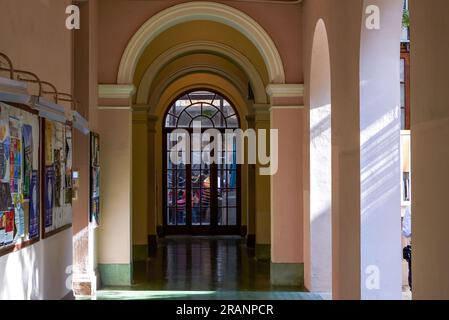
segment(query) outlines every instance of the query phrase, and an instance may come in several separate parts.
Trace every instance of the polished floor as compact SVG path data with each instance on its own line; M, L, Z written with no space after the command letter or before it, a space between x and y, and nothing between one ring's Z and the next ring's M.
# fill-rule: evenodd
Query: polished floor
M107 287L97 292L97 299L234 299L251 300L278 299L282 300L287 299L299 300L308 299L321 299L318 295L305 292L302 287L273 287L270 282L270 262L256 260L254 249L247 248L243 239L239 237L169 237L160 241L156 256L145 261L134 263L134 284L129 287Z

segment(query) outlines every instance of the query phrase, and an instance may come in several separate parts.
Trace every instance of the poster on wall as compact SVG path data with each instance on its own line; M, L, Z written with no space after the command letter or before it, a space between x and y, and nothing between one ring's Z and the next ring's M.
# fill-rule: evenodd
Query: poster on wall
M5 239L5 221L6 216L5 216L4 212L0 212L0 247L4 245Z
M19 119L10 116L9 124L10 134L10 181L11 193L21 193L22 173L22 160L21 137L21 132L20 128L21 124Z
M43 237L46 238L46 233L55 232L72 224L72 182L71 178L72 174L72 128L70 125L45 119L44 122L45 133L44 142L45 176L44 180L45 184L43 187L44 193L42 198L43 202L43 214L44 220L42 224L44 226Z
M8 183L0 183L0 211L7 211L11 209L12 207L12 201L10 189L10 184Z
M72 168L72 131L71 127L67 126L66 127L66 144L65 149L66 153L65 166L66 170L65 171L65 181L64 179L65 187L65 204L67 204L72 205L73 191Z
M39 179L38 170L33 170L30 185L30 190L29 213L29 235L30 239L38 237L39 233Z
M33 165L33 150L32 127L29 125L23 125L22 130L24 158L23 181L23 195L25 200L28 200L30 196L30 187L32 175Z
M13 243L14 239L14 226L15 222L14 211L7 211L9 212L4 212L5 218L5 227L4 244L7 245Z
M15 238L16 240L25 236L25 215L24 208L23 195L21 194L14 194L14 205L15 227L15 231L16 229Z
M10 154L10 144L9 121L9 117L7 108L3 105L1 105L0 110L0 181L3 183L10 183L10 158L9 160Z
M14 246L28 241L33 238L39 237L39 229L40 219L38 205L39 194L38 183L40 178L39 165L39 142L40 124L39 117L31 109L27 111L26 106L19 108L2 103L0 103L0 247ZM36 205L30 208L32 188L36 188L34 200ZM36 187L32 186L34 180Z
M91 180L90 209L90 215L91 221L94 226L99 226L100 220L100 140L99 135L95 133L91 133L91 141L90 145L91 153L90 151L91 169Z
M53 205L54 193L53 195L54 189L54 183L55 178L54 174L54 170L53 166L47 166L45 170L45 227L51 227L53 224Z

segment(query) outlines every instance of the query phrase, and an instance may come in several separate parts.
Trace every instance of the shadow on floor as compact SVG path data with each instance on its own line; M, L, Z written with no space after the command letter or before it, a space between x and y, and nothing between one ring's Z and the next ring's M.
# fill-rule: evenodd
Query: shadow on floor
M247 248L244 241L241 237L168 237L160 241L156 256L145 261L134 263L134 285L127 287L105 287L97 293L97 299L191 299L195 300L214 299L226 300L230 299L245 300L288 300L321 299L318 295L305 292L304 288L298 287L275 287L270 284L270 261L258 261L255 257L254 249Z

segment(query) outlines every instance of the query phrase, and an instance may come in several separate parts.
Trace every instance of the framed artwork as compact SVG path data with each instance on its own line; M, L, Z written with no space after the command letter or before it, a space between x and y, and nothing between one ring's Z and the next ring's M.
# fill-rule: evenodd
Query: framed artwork
M90 137L90 220L92 224L97 228L100 224L100 136L96 133L91 132Z
M43 208L42 218L43 222L43 237L46 238L58 233L72 226L72 191L73 187L72 182L72 126L47 119L42 119L43 123L43 156L43 182L41 203ZM34 184L30 182L30 190L32 185Z

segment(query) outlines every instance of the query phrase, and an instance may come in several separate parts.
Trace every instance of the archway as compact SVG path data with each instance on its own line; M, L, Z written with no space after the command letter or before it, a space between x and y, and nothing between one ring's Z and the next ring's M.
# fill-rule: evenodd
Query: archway
M272 83L285 83L285 73L281 57L273 41L263 28L252 18L240 11L229 6L213 2L189 2L174 6L162 11L148 20L136 33L130 41L122 57L119 68L117 83L122 84L128 84L132 83L136 66L141 55L147 46L161 33L171 27L184 22L198 20L204 20L215 21L229 26L239 31L244 35L256 46L264 60L269 74L269 81Z
M331 75L329 45L326 27L324 22L321 18L316 25L312 48L310 90L310 219L309 223L310 233L310 246L309 258L310 263L307 267L307 286L311 291L332 293L332 143L331 98Z

